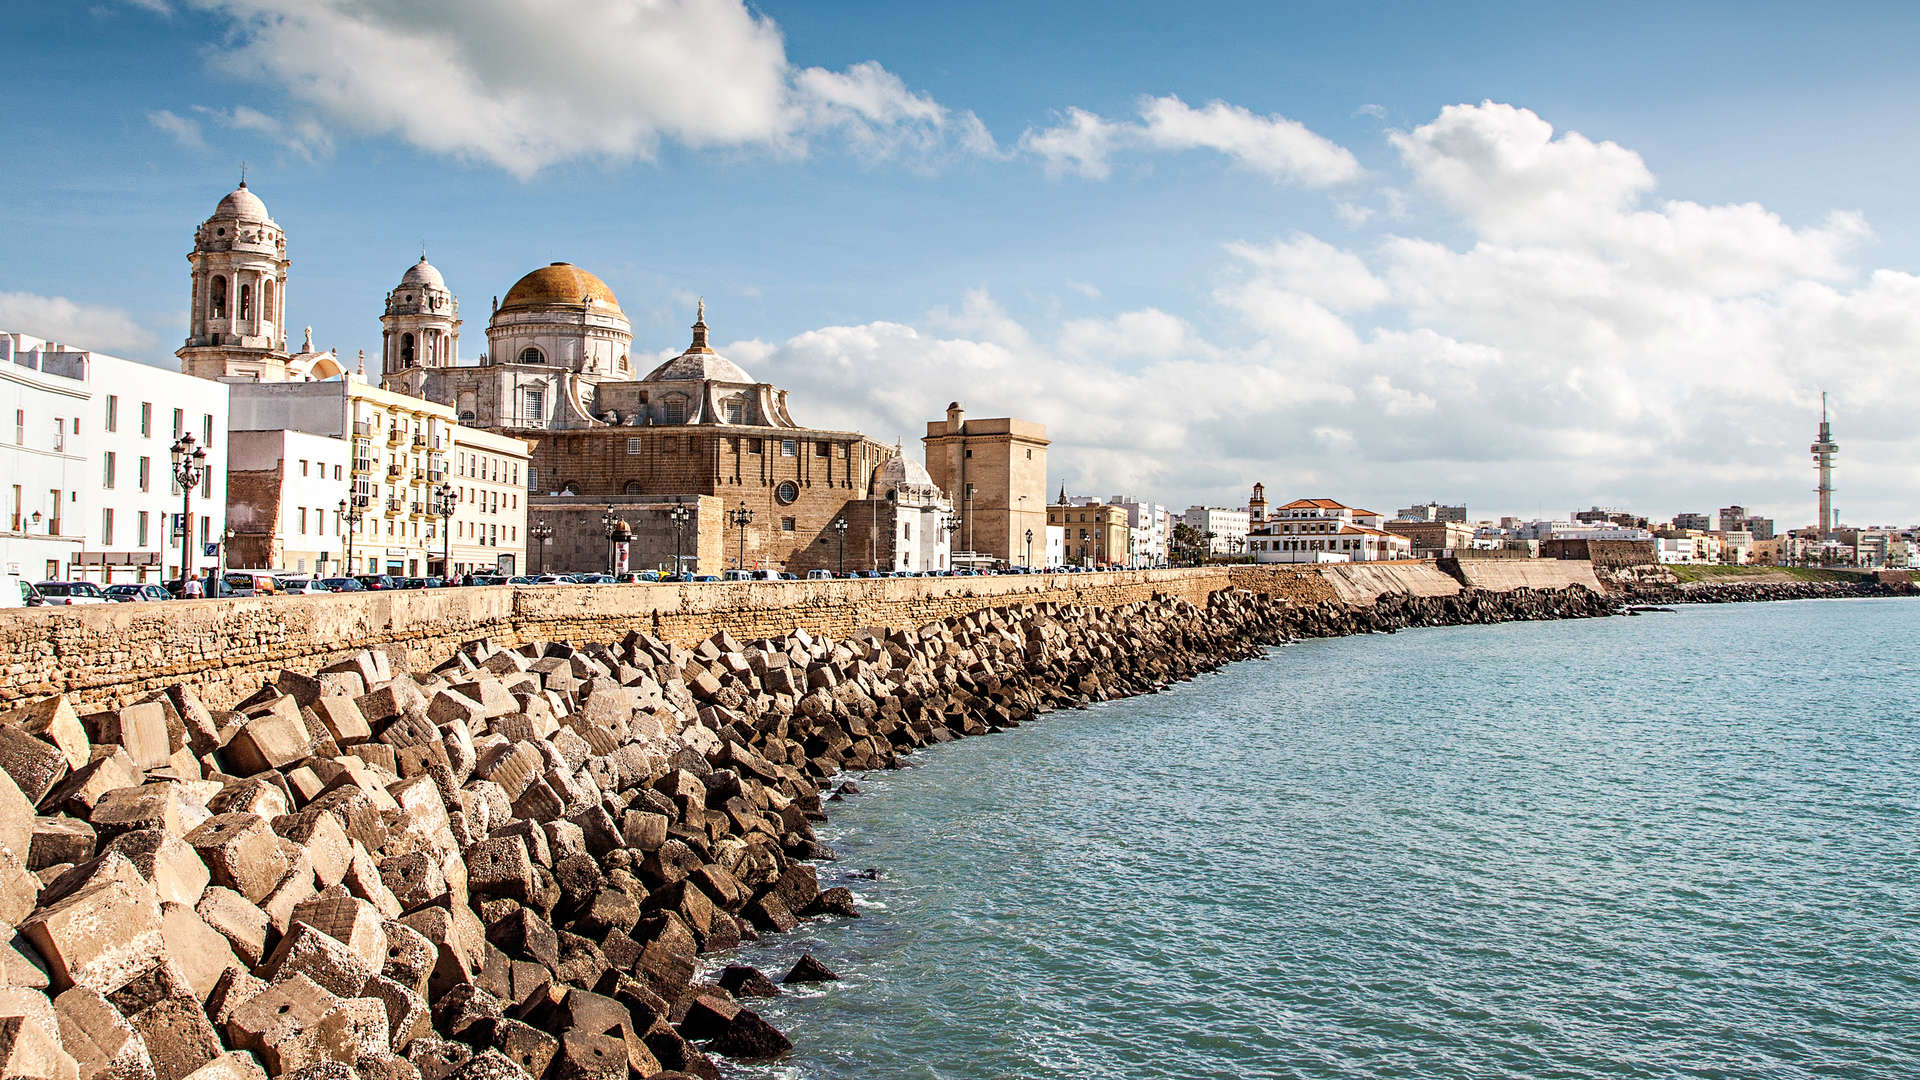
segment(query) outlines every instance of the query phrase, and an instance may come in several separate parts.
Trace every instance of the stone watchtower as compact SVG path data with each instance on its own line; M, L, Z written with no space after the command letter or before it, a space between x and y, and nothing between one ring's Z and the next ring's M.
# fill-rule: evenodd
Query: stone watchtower
M430 370L452 367L458 364L459 326L458 299L450 292L440 272L423 255L417 263L408 269L396 287L388 294L383 317L382 388L424 398L423 385Z
M923 441L927 470L935 484L949 495L959 515L959 527L953 539L953 551L985 554L1002 563L1021 564L1026 560L1029 531L1034 549L1045 552L1046 506L1046 449L1050 445L1044 425L1012 418L967 419L958 402L949 405L945 422L929 421Z
M203 378L278 381L287 379L289 359L285 334L285 290L288 267L285 233L243 181L220 201L214 213L196 230L194 248L189 257L192 281L189 336L177 352L183 372Z
M1257 482L1253 486L1252 493L1247 506L1250 525L1257 528L1266 522L1268 506L1263 483Z

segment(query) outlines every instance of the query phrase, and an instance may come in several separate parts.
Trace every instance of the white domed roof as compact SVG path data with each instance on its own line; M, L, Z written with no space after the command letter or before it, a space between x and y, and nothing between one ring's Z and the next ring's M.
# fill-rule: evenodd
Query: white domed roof
M649 382L704 381L750 384L755 380L735 363L711 349L708 343L708 328L704 320L704 300L701 300L692 340L688 350L657 367L643 380Z
M443 291L446 291L446 284L441 273L422 255L419 261L407 270L400 282L401 286L424 286Z
M931 488L936 485L926 468L903 453L897 453L876 468L874 476L875 489L882 492L896 490L902 487L918 487Z
M216 209L214 217L235 218L242 220L265 222L271 221L268 211L263 202L249 190L243 180L238 188L224 197Z
M687 352L669 360L652 371L644 382L703 381L750 384L754 380L735 363L720 354L708 350Z

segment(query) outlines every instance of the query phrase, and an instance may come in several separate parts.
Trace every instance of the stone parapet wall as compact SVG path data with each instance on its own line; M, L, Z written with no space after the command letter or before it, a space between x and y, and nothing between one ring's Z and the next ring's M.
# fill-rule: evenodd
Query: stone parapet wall
M1455 573L1467 587L1492 592L1506 592L1518 589L1563 589L1578 585L1594 592L1604 591L1590 561L1571 559L1505 560L1470 560L1443 560L1441 566L1449 573Z
M604 586L511 586L35 609L0 613L0 702L66 693L81 705L115 707L172 684L191 684L215 707L227 707L281 668L310 673L370 647L409 665L438 662L464 642L486 638L507 649L533 641L606 642L638 629L675 643L692 644L722 629L745 641L800 630L842 638L866 627L912 627L993 607L1043 602L1110 608L1166 594L1203 606L1216 591L1237 587L1306 606L1332 601L1368 604L1383 593L1426 597L1458 594L1461 585L1428 562L1391 564L1205 567L1188 569L982 577ZM1585 564L1555 563L1561 574Z

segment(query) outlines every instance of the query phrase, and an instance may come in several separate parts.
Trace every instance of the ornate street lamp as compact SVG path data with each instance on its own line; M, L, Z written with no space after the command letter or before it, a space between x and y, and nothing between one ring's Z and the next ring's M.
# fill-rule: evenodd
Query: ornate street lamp
M673 568L673 578L678 579L683 572L682 552L684 526L691 517L691 513L684 505L676 503L667 513L674 529L676 544Z
M235 535L235 530L230 527L224 530L218 556L218 571L220 578L224 578L230 544Z
M614 546L618 537L622 542L631 535L628 525L614 513L610 505L603 513L601 521L607 540L607 556L608 574L615 573Z
M961 519L959 515L952 513L947 513L942 519L942 528L948 533L948 556L946 569L953 569L952 555L954 548L955 536L961 525Z
M839 562L838 573L843 577L845 573L845 544L846 534L849 528L849 523L843 515L836 518L831 526L837 534L839 549L838 564Z
M451 578L452 566L450 556L450 549L452 517L455 509L461 500L458 489L449 482L444 482L431 489L434 511L441 519L441 527L443 535L443 553L442 576Z
M1030 528L1025 531L1026 551L1026 561L1025 565L1029 568L1033 566L1032 557L1032 547L1034 535L1034 531Z
M737 508L728 512L727 521L739 529L739 549L738 568L745 570L745 556L746 526L752 522L754 514L743 499Z
M549 543L554 534L554 529L546 519L538 519L529 529L529 535L536 543L536 554L540 556L538 560L538 566L535 571L536 575L542 573L544 568L544 546Z
M359 526L365 515L365 509L368 504L368 497L355 494L349 499L341 499L338 505L337 522L341 524L346 543L345 556L346 576L353 576L355 568L353 557L353 542Z
M205 476L207 469L207 449L198 445L192 434L183 435L171 445L173 477L182 489L183 508L180 520L182 557L180 584L184 595L185 583L192 574L191 541L191 518L190 511L192 490Z

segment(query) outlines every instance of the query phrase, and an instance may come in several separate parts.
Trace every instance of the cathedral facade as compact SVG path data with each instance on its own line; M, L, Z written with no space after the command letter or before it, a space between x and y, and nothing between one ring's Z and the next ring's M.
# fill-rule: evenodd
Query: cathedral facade
M662 535L651 520L687 498L716 500L721 512L698 515L707 531L724 518L723 565L799 570L838 568L842 534L832 526L875 494L876 471L899 451L856 432L806 428L794 421L785 389L756 379L711 346L702 303L685 350L641 375L632 364L632 329L614 293L593 273L561 261L523 275L492 307L487 328L488 350L475 365L457 363L458 302L424 262L409 271L387 300L383 384L452 406L460 422L520 438L532 446L528 483L532 516L572 535L552 544L562 558L588 565L555 565L550 570L606 569L598 558L603 514L619 515L634 537ZM866 544L848 569L886 568L893 563ZM631 566L667 565L672 552L636 551ZM436 291L432 320L418 314L430 289Z

